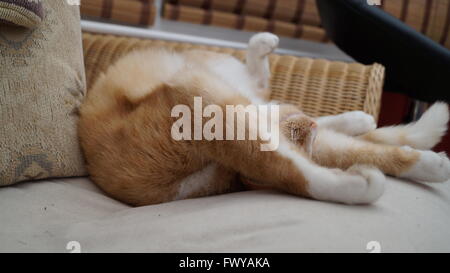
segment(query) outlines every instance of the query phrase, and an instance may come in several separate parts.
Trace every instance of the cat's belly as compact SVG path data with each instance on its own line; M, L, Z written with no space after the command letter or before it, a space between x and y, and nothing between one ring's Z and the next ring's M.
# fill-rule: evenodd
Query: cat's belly
M228 58L223 58L211 60L208 63L209 68L217 75L226 83L242 95L247 98L255 104L265 103L260 97L259 97L255 79L251 76L245 64L241 62L235 58L231 57L226 57Z

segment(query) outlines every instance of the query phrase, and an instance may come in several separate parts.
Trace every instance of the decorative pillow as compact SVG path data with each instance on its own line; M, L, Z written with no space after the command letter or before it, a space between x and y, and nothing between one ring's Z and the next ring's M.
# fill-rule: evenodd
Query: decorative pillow
M71 5L61 0L42 1L42 6L45 16L42 22L37 28L31 29L9 25L0 24L0 185L8 185L19 181L39 179L50 177L77 176L86 174L78 143L76 130L77 118L77 109L85 93L85 81L79 11L79 7Z
M41 0L0 0L0 24L3 23L26 27L29 28L33 28L40 24L43 18L43 9Z

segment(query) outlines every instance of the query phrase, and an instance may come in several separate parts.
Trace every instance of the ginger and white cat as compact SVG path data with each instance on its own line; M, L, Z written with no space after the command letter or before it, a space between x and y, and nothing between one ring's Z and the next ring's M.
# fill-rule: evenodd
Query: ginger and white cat
M205 51L189 51L178 53L154 49L133 52L122 58L101 75L90 91L80 111L79 136L92 180L112 197L135 206L145 205L230 192L242 189L240 174L262 186L309 198L351 204L364 204L376 201L384 191L385 177L382 173L415 181L442 182L450 180L450 162L446 155L427 150L435 146L446 132L449 115L447 104L437 103L428 110L419 121L408 125L376 129L375 121L371 116L359 111L333 116L316 118L305 128L318 128L314 142L312 134L302 134L308 139L298 143L290 139L289 132L296 129L296 119L304 125L305 117L300 110L291 105L280 105L280 118L283 131L278 149L274 151L260 151L261 140L221 141L193 140L176 141L171 136L171 126L175 120L170 116L173 106L183 104L193 108L193 96L202 97L204 105L215 104L223 108L227 105L268 104L270 70L268 56L278 45L279 38L269 33L260 33L250 39L245 65L231 56Z

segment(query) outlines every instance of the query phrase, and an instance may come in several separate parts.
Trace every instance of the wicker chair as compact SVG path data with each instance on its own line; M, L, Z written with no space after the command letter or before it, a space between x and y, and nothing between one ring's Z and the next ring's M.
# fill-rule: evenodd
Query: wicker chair
M335 62L319 59L301 58L289 56L282 56L274 54L270 56L272 75L271 85L272 89L271 99L292 103L301 107L305 113L314 116L332 115L348 111L361 110L372 115L377 119L380 111L381 96L384 77L384 67L378 64L364 65L357 63L351 63ZM120 57L133 50L154 47L163 47L175 50L204 49L230 54L242 60L245 55L245 51L232 49L157 40L147 40L135 38L85 33L83 39L88 91L100 73L106 70L108 66Z

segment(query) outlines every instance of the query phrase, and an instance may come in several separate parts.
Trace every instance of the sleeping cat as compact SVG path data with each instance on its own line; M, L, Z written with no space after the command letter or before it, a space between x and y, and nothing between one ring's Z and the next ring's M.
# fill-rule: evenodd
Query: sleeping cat
M175 105L186 105L193 109L193 97L202 97L204 105L217 105L223 109L228 105L268 105L270 71L268 56L278 46L279 38L271 33L261 33L252 37L249 43L245 64L230 56L206 51L188 51L177 53L159 49L151 49L133 52L122 58L101 75L89 92L80 110L79 136L91 179L109 195L128 204L139 206L237 191L243 189L240 175L262 187L273 189L308 198L350 204L367 204L376 201L384 192L385 174L416 181L443 182L450 179L450 162L445 154L429 151L445 134L449 117L448 106L443 103L436 103L417 122L407 125L377 129L374 120L371 116L359 111L345 113L334 116L314 118L307 117L294 105L280 104L280 120L281 132L278 149L271 151L261 151L260 146L265 140L188 140L176 141L171 136L171 128L175 120L170 114Z

